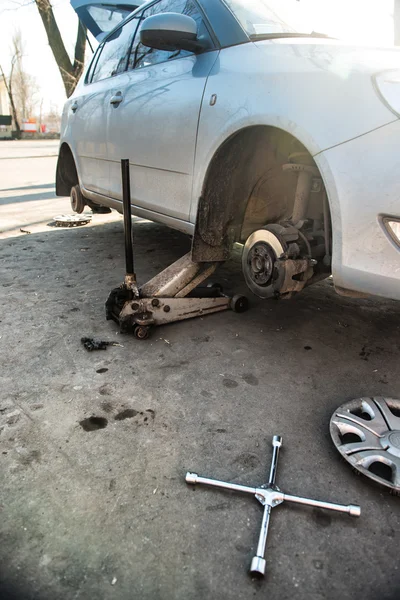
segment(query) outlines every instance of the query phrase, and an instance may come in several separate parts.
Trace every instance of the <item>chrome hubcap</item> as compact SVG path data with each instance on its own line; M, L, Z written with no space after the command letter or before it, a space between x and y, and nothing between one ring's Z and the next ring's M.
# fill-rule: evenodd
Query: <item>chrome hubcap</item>
M330 424L330 432L334 443L341 454L354 468L375 481L397 492L400 492L400 400L389 398L376 397L372 398L361 398L342 405L332 416Z

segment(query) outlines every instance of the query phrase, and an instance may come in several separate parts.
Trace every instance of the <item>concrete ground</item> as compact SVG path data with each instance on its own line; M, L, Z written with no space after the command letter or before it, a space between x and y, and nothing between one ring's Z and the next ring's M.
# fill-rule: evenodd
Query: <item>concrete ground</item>
M399 349L399 304L382 300L347 300L336 295L329 281L316 285L289 302L262 302L252 297L251 310L241 316L230 312L160 328L145 343L119 335L115 324L104 321L104 303L111 288L123 281L123 223L120 214L94 215L91 225L76 229L52 228L50 219L57 213L70 212L68 199L55 198L53 186L57 147L55 142L0 143L0 303L1 400L0 405L0 596L2 600L106 599L177 600L268 598L272 600L394 600L400 593L398 551L399 499L352 472L331 443L328 427L331 414L344 401L366 395L400 396ZM344 503L359 503L363 509L361 519L286 504L274 510L267 549L267 576L264 582L253 581L246 572L256 547L262 510L254 499L221 491L186 486L185 470L249 485L265 482L271 455L270 440L276 432L284 436L277 481L287 492ZM187 251L191 242L185 236L153 223L139 220L135 227L138 276L141 283ZM228 287L245 293L237 256L215 278ZM104 351L88 353L79 342L83 334L121 343ZM98 417L103 429L86 430L89 417Z

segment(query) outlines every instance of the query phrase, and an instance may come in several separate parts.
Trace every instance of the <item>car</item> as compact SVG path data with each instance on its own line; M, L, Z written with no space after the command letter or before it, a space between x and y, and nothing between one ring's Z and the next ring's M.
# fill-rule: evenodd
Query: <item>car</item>
M203 264L227 261L236 243L243 244L242 267L247 285L257 296L290 298L314 282L331 275L337 293L353 296L375 295L400 300L400 49L359 47L313 31L296 29L289 20L303 8L296 0L194 0L110 1L70 0L78 14L100 43L74 92L64 105L56 180L57 195L71 196L72 207L79 212L87 205L113 208L122 213L121 159L129 159L132 213L192 235L192 260Z

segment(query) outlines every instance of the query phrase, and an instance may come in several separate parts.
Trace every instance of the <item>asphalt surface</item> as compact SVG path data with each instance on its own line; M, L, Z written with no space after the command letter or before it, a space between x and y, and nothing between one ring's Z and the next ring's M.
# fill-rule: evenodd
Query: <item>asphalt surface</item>
M352 472L331 443L328 426L333 411L345 401L362 396L381 395L400 398L399 346L399 303L379 299L353 300L337 297L329 280L308 289L291 302L262 302L251 297L251 310L242 315L229 312L159 328L145 343L119 334L115 325L105 320L104 303L110 290L124 279L123 222L119 214L94 215L92 224L74 230L52 227L52 216L70 212L68 199L55 198L53 186L57 147L55 142L4 142L0 144L0 357L1 361L0 428L0 596L1 600L108 599L178 600L267 598L271 600L393 600L400 597L400 578L398 557L399 499ZM262 509L253 498L227 492L185 485L185 471L250 485L266 482L271 454L270 442L274 433L284 436L277 481L286 492L342 503L359 503L363 509L361 519L285 504L273 510L267 549L267 575L265 581L255 581L246 574L258 540ZM187 251L191 244L188 237L140 218L135 224L137 275L142 283ZM234 292L246 292L237 255L213 277ZM89 354L79 340L86 335L121 344Z

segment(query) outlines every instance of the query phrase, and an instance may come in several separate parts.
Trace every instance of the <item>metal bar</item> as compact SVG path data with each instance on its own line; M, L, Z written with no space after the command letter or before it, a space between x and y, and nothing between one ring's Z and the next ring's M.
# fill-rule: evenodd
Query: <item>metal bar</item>
M157 275L142 286L141 291L143 297L156 297L161 298L165 297L172 298L182 289L188 285L199 272L203 263L194 263L191 259L191 253L189 252L162 271Z
M251 563L250 572L256 574L265 575L266 562L264 558L268 533L271 511L271 505L264 505L264 511L257 548L256 554L253 558ZM275 435L272 440L273 452L269 477L269 486L273 486L275 483L277 471L279 452L282 442L282 436Z
M321 508L349 514L350 516L359 517L361 514L361 510L359 506L355 505L344 505L333 503L315 500L307 498L300 497L287 494L284 494L284 501L292 502L294 503Z
M208 478L206 478L199 476L195 473L188 472L185 478L187 483L192 484L201 484L224 489L246 493L254 495L257 493L257 488L230 483Z
M181 298L186 296L194 289L198 286L213 273L219 265L218 262L210 265L204 270L200 273L189 283L183 288L174 296L177 298Z
M131 201L130 182L129 159L121 159L122 185L123 209L125 242L125 254L126 274L134 274L133 243L133 239L131 215Z
M250 572L254 574L263 575L265 574L266 566L266 562L264 558L267 538L270 519L271 511L271 506L265 505L258 544L257 547L257 552L251 561Z
M275 484L277 469L278 464L279 450L282 444L282 436L275 435L272 442L273 450L273 454L271 464L269 479L269 484L273 485Z

